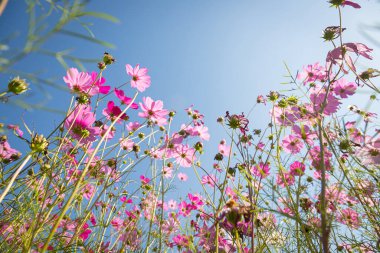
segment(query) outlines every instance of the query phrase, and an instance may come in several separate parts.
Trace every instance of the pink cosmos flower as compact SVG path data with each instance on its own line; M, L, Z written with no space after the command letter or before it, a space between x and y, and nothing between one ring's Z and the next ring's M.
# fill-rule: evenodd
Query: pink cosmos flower
M179 207L177 207L177 202L176 201L171 199L171 200L168 201L168 207L173 210L175 210Z
M133 149L134 143L131 139L124 138L124 139L122 138L118 140L120 141L119 142L122 149L127 151L131 151Z
M84 144L95 141L97 136L100 131L98 127L94 127L92 126L96 120L95 116L93 112L91 112L91 107L83 104L77 106L75 110L68 116L65 122L65 128L69 130L72 137L77 140Z
M221 140L218 146L219 153L223 155L224 156L228 157L230 154L231 147L227 145L226 146L226 142L223 138L222 142Z
M102 125L100 128L100 136L102 136L103 137L106 133L109 128L110 127L106 125ZM105 138L108 139L112 139L114 136L116 130L113 126L111 130L110 130Z
M144 97L143 100L143 105L141 102L140 105L142 110L143 111L138 113L139 118L140 117L149 119L159 126L162 126L168 123L166 117L169 113L169 111L165 109L163 109L163 102L160 100L153 101L150 97Z
M91 184L87 184L84 188L83 193L83 197L88 200L91 199L91 198L95 192L95 186Z
M367 47L367 46L361 43L347 43L343 44L344 51L341 46L334 49L329 52L326 59L326 63L327 69L330 69L332 64L333 65L342 66L344 62L348 65L348 67L354 71L356 71L356 68L351 57L348 53L348 52L352 52L356 54L356 55L360 55L368 59L372 59L372 57L368 54L374 50ZM348 73L348 71L344 69L343 68L343 72ZM342 51L346 53L343 54Z
M319 87L315 87L311 89L310 90L310 99L312 103L312 104L308 105L307 107L313 114L320 113L323 103L325 102L323 113L326 115L330 115L338 111L340 104L339 99L334 96L330 93L328 94L326 99L326 93L325 89Z
M184 173L178 173L178 176L179 180L183 181L187 181L188 180L188 176Z
M165 178L171 178L173 175L173 167L170 167L166 166L164 167L162 172Z
M293 185L295 183L295 179L294 176L289 173L279 173L278 172L276 181L279 186L284 187Z
M298 161L293 162L290 166L290 170L289 173L294 176L302 176L304 173L305 169L305 165L302 163Z
M280 125L283 126L290 126L294 124L300 117L299 113L299 109L295 107L287 108L285 109L278 106L274 106L274 108L270 110L270 114L274 119L275 123Z
M127 105L127 106L130 105L130 108L134 109L138 109L138 104L136 103L132 103L132 98L128 97L124 95L124 91L122 90L116 89L115 87L114 91L115 95L120 99L121 103Z
M147 88L150 86L151 82L150 76L147 75L148 69L146 68L140 68L138 63L134 69L131 65L127 64L126 67L127 74L132 77L131 83L131 87L133 88L137 88L138 91L143 92Z
M203 125L198 125L193 128L193 135L196 136L200 136L198 137L202 140L207 140L207 142L210 138L210 134L208 132L208 127L207 127Z
M116 121L120 124L122 120L128 120L129 117L124 113L122 115L122 111L117 105L116 107L113 101L109 101L107 104L107 108L103 109L103 116L104 114L107 118L108 119L112 121L116 120L116 118L121 114L121 117Z
M176 158L176 163L183 167L191 167L192 164L194 159L195 149L186 145L178 145L176 152L177 153L173 156Z
M350 6L357 9L361 8L361 7L360 5L356 3L351 1L343 0L342 4L341 4L343 7L347 5L348 6Z
M254 166L252 166L250 170L252 174L256 176L256 177L265 178L269 175L269 171L270 171L269 165L265 164L262 162L260 162L260 163Z
M89 92L92 85L92 80L91 75L85 72L80 72L75 68L69 68L71 69L67 70L67 74L63 79L64 81L73 92L78 93L85 93Z
M91 96L98 94L108 94L108 91L109 93L111 87L109 86L105 86L106 79L102 77L98 78L98 73L94 72L92 72L91 75L91 82L92 86L90 91L87 93Z
M326 69L317 62L318 63L316 63L312 65L308 65L305 67L304 67L302 72L301 72L297 75L297 79L302 80L304 84L309 82L313 82L325 80L326 78Z
M111 224L114 229L118 231L122 229L124 225L124 220L118 217L116 217L112 219Z
M202 178L201 183L203 184L207 184L211 186L212 187L214 187L216 182L217 182L216 180L216 176L214 175L204 175Z
M151 180L143 175L141 175L140 178L140 180L143 185L148 184L149 184L150 181Z
M127 130L133 132L140 128L141 126L142 125L138 122L129 122L126 127L127 127Z
M21 155L21 153L15 149L11 148L10 144L5 140L0 140L0 162L6 164L10 162L18 159Z
M18 125L9 124L7 127L9 129L11 129L20 137L24 136L23 135L23 131L21 131Z
M335 95L339 96L342 98L346 98L354 94L357 88L357 86L355 83L351 82L347 82L344 78L340 78L340 79L334 82L333 89Z
M294 125L292 128L295 137L296 137L303 140L304 141L308 144L311 145L313 144L313 141L316 137L317 139L317 134L310 130L309 126L305 125L297 126L299 125Z
M82 232L79 234L79 238L83 241L87 240L87 239L92 232L92 231L93 230L89 229L89 225L86 223L85 223L82 228Z
M299 153L304 146L303 142L300 139L293 135L289 135L285 137L284 137L282 141L282 146L286 152L293 154L295 154Z
M364 165L379 165L380 163L380 138L376 138L378 139L370 139L368 142L367 140L363 146L363 147L358 148L356 152L356 155L361 161Z
M337 220L338 221L343 224L347 225L349 227L354 228L358 228L360 224L359 214L357 212L350 208L346 208L346 209L341 210L340 214L338 215Z

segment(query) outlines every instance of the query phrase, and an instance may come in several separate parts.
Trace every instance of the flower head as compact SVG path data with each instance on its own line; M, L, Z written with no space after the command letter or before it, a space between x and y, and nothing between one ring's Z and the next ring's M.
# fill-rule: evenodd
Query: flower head
M140 68L139 64L134 67L134 69L131 65L127 64L126 67L127 74L132 77L131 82L131 87L133 88L137 88L138 91L143 92L147 88L150 86L151 82L150 76L147 75L148 69L146 68Z

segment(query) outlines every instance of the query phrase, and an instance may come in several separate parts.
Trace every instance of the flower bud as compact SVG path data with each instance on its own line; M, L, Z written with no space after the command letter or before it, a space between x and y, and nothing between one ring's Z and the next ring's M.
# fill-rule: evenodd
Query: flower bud
M15 77L15 78L11 80L8 84L8 92L11 92L17 95L24 93L28 88L28 85L24 79L20 79L19 77Z
M103 61L105 65L109 65L115 62L115 60L112 55L108 54L110 53L105 52L103 57Z
M42 152L46 150L49 144L46 138L42 135L35 134L31 142L30 147L32 151L33 152L38 153Z

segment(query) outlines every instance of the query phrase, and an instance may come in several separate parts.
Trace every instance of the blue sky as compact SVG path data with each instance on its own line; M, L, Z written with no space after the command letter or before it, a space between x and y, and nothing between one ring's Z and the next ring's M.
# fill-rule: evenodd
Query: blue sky
M210 129L212 140L213 154L220 139L224 137L223 130L216 122L216 118L225 114L226 109L233 113L248 112L259 94L266 94L271 90L286 90L290 87L279 84L287 81L284 61L288 64L294 73L304 65L318 61L323 62L326 54L331 47L320 38L325 27L339 24L337 9L329 8L327 1L304 0L274 1L184 1L171 0L153 1L91 1L86 10L108 12L121 20L118 24L92 19L83 20L92 23L91 29L97 38L106 40L116 45L116 49L109 49L62 35L57 35L47 42L43 48L56 51L70 49L74 55L89 58L100 57L106 50L118 60L105 74L108 84L116 86L128 80L125 70L125 63L147 67L152 78L152 85L143 95L163 100L166 108L180 111L192 104L206 116L206 123ZM379 48L364 38L360 32L364 24L372 25L378 23L378 16L380 5L377 1L359 1L363 9L357 10L350 7L343 8L343 26L348 28L344 35L344 40L348 42L363 42L375 49L373 55L375 59L380 59ZM26 111L9 104L2 104L0 119L12 123L21 123L21 116L33 128L47 133L62 116L42 110ZM25 27L28 23L24 1L10 1L4 14L0 18L0 38L4 37L15 31L19 31L20 36L10 43L12 48L20 46L25 35ZM52 58L31 56L15 66L20 70L39 71L43 77L52 77L65 88L62 78L66 71ZM28 101L44 101L47 107L65 111L70 99L70 93L56 89L46 88L51 96L47 97L39 91L36 83L31 83L30 98L24 98ZM267 111L263 110L252 114L249 120L261 128L269 119ZM77 22L68 27L74 31L87 32ZM377 66L379 61L363 61L362 67ZM4 87L12 76L1 75L0 80ZM96 65L85 65L88 71L96 70ZM379 33L373 32L374 36L380 39Z

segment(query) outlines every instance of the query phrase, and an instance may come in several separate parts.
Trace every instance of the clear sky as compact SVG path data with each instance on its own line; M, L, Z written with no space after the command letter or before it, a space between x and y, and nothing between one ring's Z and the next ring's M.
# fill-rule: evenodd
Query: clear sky
M128 79L125 70L125 63L147 67L152 78L152 85L143 95L163 100L167 108L179 111L193 104L206 116L206 123L209 127L212 139L211 143L216 151L216 145L223 136L223 129L216 124L216 118L225 114L226 109L233 113L247 112L255 102L257 95L266 94L271 90L289 89L280 83L287 81L285 68L283 62L287 63L294 73L304 65L318 61L323 62L327 52L332 47L320 38L325 27L339 24L338 13L335 8L329 8L327 1L305 0L245 1L205 0L155 0L133 1L91 1L87 10L108 12L121 20L118 24L90 19L83 19L94 24L90 28L97 38L104 39L116 45L116 49L107 49L102 46L89 43L62 35L55 36L45 44L44 48L56 51L70 49L75 55L88 58L101 57L104 51L108 51L117 59L117 63L107 70L105 77L110 85L119 85ZM372 25L379 23L380 3L376 1L357 1L362 5L362 9L357 10L350 7L343 8L343 26L348 28L344 35L345 42L363 42L375 49L373 54L375 59L380 59L380 49L362 36L363 25ZM0 18L0 39L18 30L21 35L13 41L11 46L16 47L20 45L28 22L24 1L9 1L4 14ZM47 131L52 129L52 122L57 122L63 116L41 110L27 112L12 105L2 104L0 119L19 124L21 115L33 127ZM65 75L65 71L54 59L31 56L16 66L19 70L38 71L45 77L54 77L59 85L66 86L61 77ZM70 99L70 93L56 89L46 88L51 96L47 97L37 88L37 84L31 82L30 101L44 101L47 107L65 111ZM269 119L266 111L251 114L250 120L261 126ZM70 29L87 33L78 23L70 25ZM0 75L0 80L4 87L12 76ZM363 61L364 66L379 66L379 61ZM88 71L96 70L96 65L85 65ZM380 40L379 31L371 33Z

